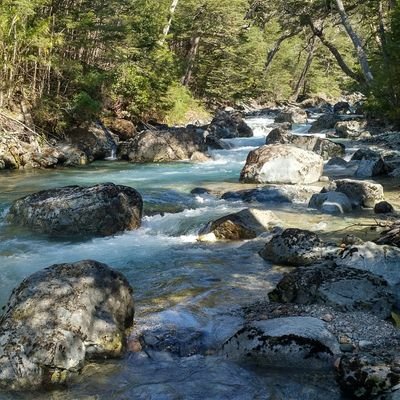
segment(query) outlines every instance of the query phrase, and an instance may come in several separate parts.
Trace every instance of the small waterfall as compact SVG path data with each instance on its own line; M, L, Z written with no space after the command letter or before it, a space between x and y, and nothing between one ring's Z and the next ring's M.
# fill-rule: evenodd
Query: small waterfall
M109 128L105 127L101 121L98 121L98 124L104 132L106 136L111 148L109 156L104 159L108 161L113 161L117 160L117 144L113 138L111 132L107 129Z

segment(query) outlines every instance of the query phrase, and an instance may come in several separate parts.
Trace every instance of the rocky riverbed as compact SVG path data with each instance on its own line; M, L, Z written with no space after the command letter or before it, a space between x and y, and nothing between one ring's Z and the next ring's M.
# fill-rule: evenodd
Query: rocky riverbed
M121 137L115 154L128 161L99 161L72 169L5 171L0 175L0 212L0 303L6 305L0 328L0 399L94 398L285 399L397 398L400 379L400 331L393 325L399 308L400 262L396 226L391 227L400 206L397 174L398 156L394 136L369 136L366 125L348 108L336 107L336 113L322 114L293 108L251 116L244 121L234 112L220 112L209 126L159 130ZM93 147L77 140L78 146L89 160ZM29 388L52 388L52 392L9 392ZM90 309L95 330L82 323ZM64 272L57 277L53 273L57 268ZM59 263L39 274L34 272ZM135 313L133 321L132 287Z

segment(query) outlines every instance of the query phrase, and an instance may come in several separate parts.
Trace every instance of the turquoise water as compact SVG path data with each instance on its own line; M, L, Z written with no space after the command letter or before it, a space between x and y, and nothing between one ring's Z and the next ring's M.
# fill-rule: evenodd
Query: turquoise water
M248 207L242 203L229 203L212 196L192 196L189 191L195 187L212 185L214 189L236 184L247 154L253 148L264 144L271 120L267 118L255 118L249 121L257 136L253 138L228 140L231 150L212 151L210 162L195 164L185 162L162 164L138 165L114 161L97 162L87 167L51 171L1 172L0 178L0 306L5 304L12 289L25 277L35 271L55 263L94 259L108 264L124 273L134 288L136 332L157 329L183 330L188 329L201 333L206 346L215 348L238 329L243 321L235 311L239 306L266 298L268 292L282 275L258 256L256 247L235 243L202 244L196 241L199 229L211 219ZM315 382L301 384L294 379L289 384L284 376L276 377L261 376L250 369L200 356L192 357L185 361L162 354L150 356L141 354L129 355L125 360L92 367L94 372L89 371L67 390L50 394L0 395L0 399L41 398L74 399L137 399L204 399L208 398L267 399L276 389L275 399L286 399L288 391L296 393L301 387L305 394L301 399L338 398L336 390L323 388ZM40 190L68 185L92 185L103 182L111 182L135 187L142 195L145 201L143 225L140 229L105 238L85 240L72 238L60 239L37 235L8 225L5 220L8 207L14 199ZM299 212L304 213L304 224L319 226L326 217L316 217L303 206L274 205L284 218L298 220ZM212 376L213 388L209 385L201 389L202 382L208 377ZM297 132L303 132L307 127L297 127ZM200 375L193 379L189 371ZM274 389L274 381L280 384ZM197 381L199 388L192 386Z

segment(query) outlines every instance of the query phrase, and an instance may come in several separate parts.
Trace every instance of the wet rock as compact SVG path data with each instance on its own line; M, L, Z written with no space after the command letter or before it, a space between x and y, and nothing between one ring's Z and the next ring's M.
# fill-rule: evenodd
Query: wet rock
M385 201L382 201L374 205L374 212L377 214L383 214L392 213L394 212L394 208L389 202Z
M240 212L224 216L214 221L210 221L205 227L200 230L199 235L199 241L205 241L228 240L239 240L252 239L274 226L280 222L273 212L267 210L249 209L245 209Z
M386 175L389 171L388 167L382 158L376 160L364 160L366 159L361 160L357 170L356 171L355 176L358 178L368 178L378 176Z
M367 311L372 313L383 319L389 318L392 310L394 301L393 294L385 280L369 272L346 267L339 267L334 264L323 264L312 267L300 267L286 274L278 284L276 288L269 295L269 300L282 303L315 304L326 305L343 312L348 311Z
M13 224L26 227L34 231L58 236L69 235L97 235L106 236L125 230L140 228L143 204L141 196L135 189L125 186L107 183L89 187L71 186L41 191L17 200L11 206L7 219Z
M302 203L307 202L312 195L320 190L318 186L290 185L280 185L278 186L271 185L254 189L242 190L234 192L227 192L223 194L221 198L228 201L241 201L248 202L271 203Z
M393 388L400 383L400 362L393 353L386 352L383 354L375 354L363 353L347 355L343 355L340 359L337 369L337 380L343 392L355 399L366 399L378 398L378 396L390 393Z
M263 366L289 368L306 368L311 369L332 368L335 354L340 352L339 346L335 337L327 330L323 321L310 317L283 317L251 322L240 330L225 343L222 348L222 353L226 358L252 361Z
M353 208L365 207L368 208L373 208L376 203L380 201L384 200L383 189L382 185L368 181L362 181L347 179L343 179L339 180L336 180L330 184L327 188L323 189L323 192L334 191L344 193L350 200L352 204Z
M205 154L197 151L193 153L190 158L190 161L199 163L200 162L206 162L210 160L210 157Z
M191 190L190 193L194 195L203 195L210 194L210 191L208 189L200 187L196 187Z
M183 128L182 129L154 131L148 130L140 132L132 139L126 142L121 142L118 149L118 158L132 162L137 163L166 162L181 160L189 160L193 154L197 152L207 152L207 146L203 134Z
M333 112L336 114L343 115L352 113L351 112L351 107L349 103L344 101L342 101L337 103L336 103L333 108Z
M361 136L366 130L366 122L364 121L350 120L348 121L341 121L336 123L335 127L336 135L341 138L357 138Z
M61 384L67 382L71 375L78 373L83 367L86 360L94 360L121 356L125 348L126 330L132 326L134 310L132 295L132 289L122 274L113 270L106 265L93 261L88 260L70 264L60 264L51 266L28 277L13 291L0 322L0 388L16 390L38 388L44 386Z
M334 114L325 114L321 116L314 122L313 122L311 127L309 131L309 133L318 133L324 130L330 130L334 129L336 124L340 119L341 118Z
M311 198L308 207L318 209L325 213L332 214L342 214L347 213L352 211L352 205L349 198L344 193L338 192L328 192L324 193L314 194Z
M263 258L268 261L278 264L293 266L309 265L328 257L330 252L326 245L320 239L316 234L310 231L293 228L289 228L280 233L277 233L271 237L259 254Z
M348 163L347 161L340 157L334 157L329 160L326 165L329 166L347 167Z
M241 172L240 181L247 183L274 183L305 184L317 182L322 175L323 165L323 158L312 152L303 150L291 145L266 145L250 152L247 158L246 163Z
M351 161L360 161L364 159L365 160L379 160L382 156L383 155L379 152L368 148L361 148L363 149L358 149L353 155L351 158Z
M252 129L246 124L241 113L236 111L231 111L221 110L216 113L214 118L211 122L207 129L210 135L215 137L219 139L225 138L246 137L252 137L253 133Z
M303 109L299 108L287 108L279 113L275 119L276 124L277 123L284 123L299 124L303 124L307 123L307 114Z
M374 241L378 244L384 244L393 246L400 247L400 225L397 221L397 223L392 224L389 228L381 233L381 237Z

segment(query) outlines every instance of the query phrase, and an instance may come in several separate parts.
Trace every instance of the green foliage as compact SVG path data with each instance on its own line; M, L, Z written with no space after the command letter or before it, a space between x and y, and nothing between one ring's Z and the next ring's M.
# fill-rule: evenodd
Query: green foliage
M177 83L170 86L165 98L166 104L170 105L169 110L167 111L164 119L167 124L172 125L185 125L194 121L204 121L209 119L210 115L206 110L199 100L194 99L189 89Z

